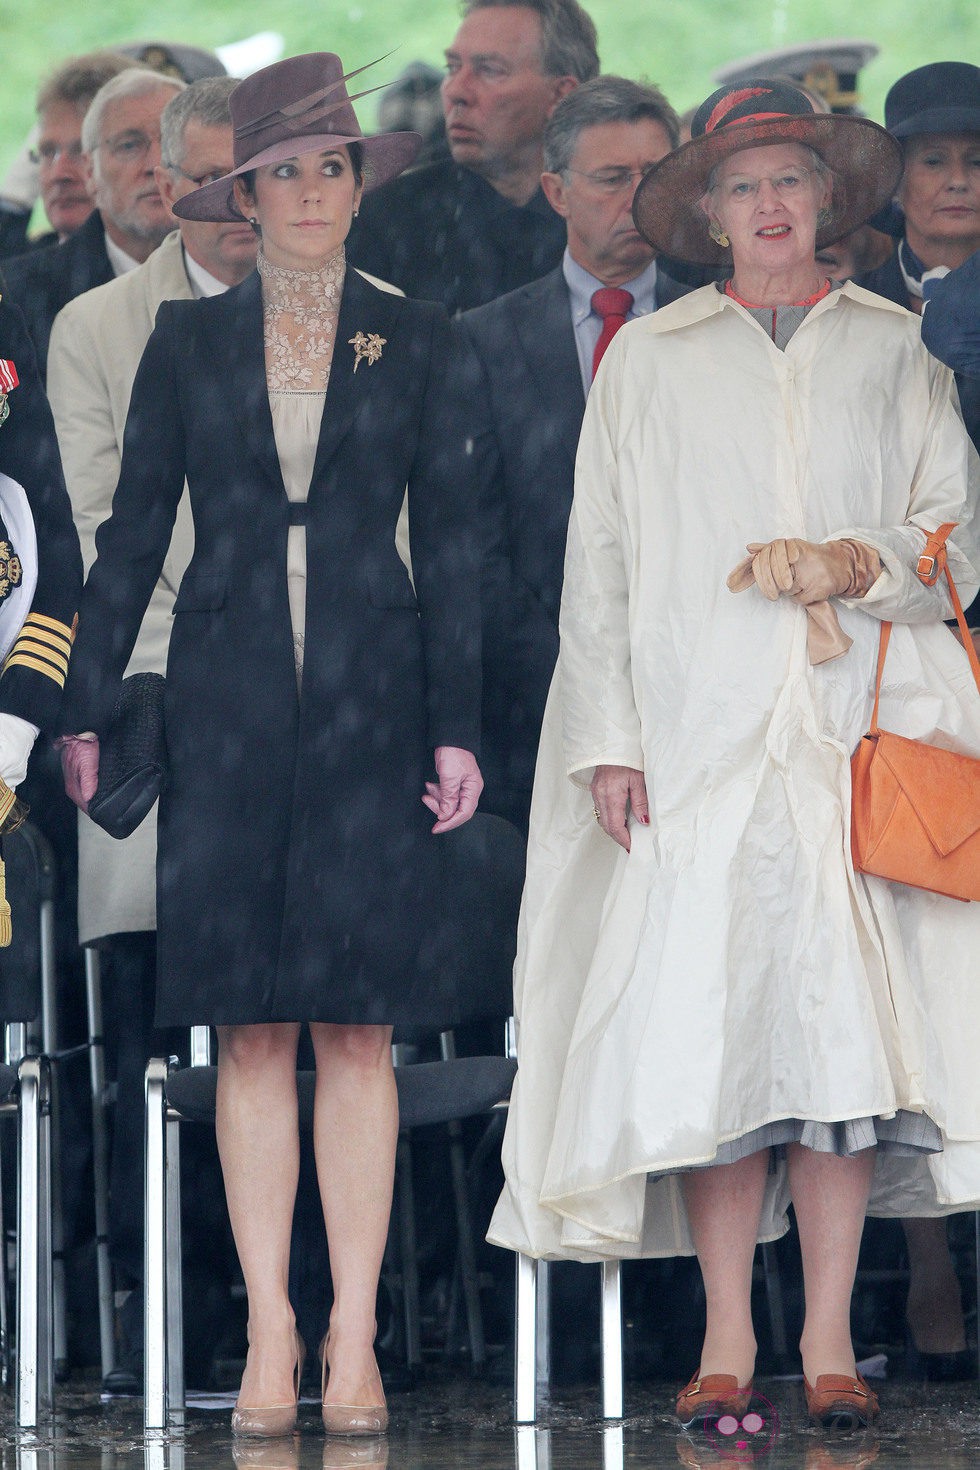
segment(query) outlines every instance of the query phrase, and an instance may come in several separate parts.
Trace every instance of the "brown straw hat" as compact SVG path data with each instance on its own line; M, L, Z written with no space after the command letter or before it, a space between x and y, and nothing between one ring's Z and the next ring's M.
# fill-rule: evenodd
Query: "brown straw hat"
M249 170L303 154L358 143L363 151L365 192L397 176L414 160L422 141L418 134L407 131L364 136L351 102L381 88L370 88L349 97L346 83L368 68L363 67L345 75L340 58L332 53L312 53L289 58L266 67L240 82L230 96L235 168L230 173L186 195L173 206L173 213L185 219L212 221L239 221L244 218L233 197L234 178Z
M892 197L903 168L901 148L883 128L865 118L816 113L807 94L790 84L766 79L756 79L719 89L702 104L692 121L692 140L667 156L641 179L634 198L633 217L637 228L658 253L681 260L717 266L731 263L731 252L715 243L708 234L708 221L700 206L712 169L739 150L783 142L797 143L812 148L833 172L833 192L828 219L816 232L817 249L857 229Z

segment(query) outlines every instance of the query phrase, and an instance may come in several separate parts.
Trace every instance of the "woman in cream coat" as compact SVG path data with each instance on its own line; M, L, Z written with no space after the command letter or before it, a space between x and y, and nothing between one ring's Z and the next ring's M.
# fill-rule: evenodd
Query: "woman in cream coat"
M801 1348L812 1414L868 1422L877 1405L855 1370L846 1316L873 1165L872 1209L889 1213L952 1211L980 1198L980 1097L973 1082L980 1007L975 975L980 909L853 873L849 847L849 755L868 725L880 620L895 619L882 700L882 727L980 753L980 702L962 651L945 627L949 594L914 575L926 533L955 520L949 565L966 601L980 578L976 522L978 463L956 411L950 374L922 349L914 316L851 285L835 288L815 277L812 248L857 224L894 185L899 161L884 132L864 120L815 116L797 89L761 82L704 103L693 141L652 170L637 191L636 222L665 254L735 265L728 288L708 286L617 335L591 393L579 451L561 618L561 650L539 752L516 976L520 1067L504 1147L506 1182L489 1239L535 1256L591 1259L698 1252L705 1279L709 1321L700 1370L677 1402L681 1420L746 1402L756 1353L748 1299L754 1243L781 1234L791 1192L803 1242L807 1313ZM804 613L803 570L821 589L820 628ZM780 554L800 551L799 582L777 584ZM786 1149L770 1172L769 1144Z

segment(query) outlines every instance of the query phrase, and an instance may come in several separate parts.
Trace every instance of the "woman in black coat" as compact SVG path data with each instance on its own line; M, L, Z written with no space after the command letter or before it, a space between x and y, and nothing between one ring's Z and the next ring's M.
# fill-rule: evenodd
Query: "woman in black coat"
M66 717L72 730L103 732L166 548L186 475L195 521L195 551L175 604L165 699L170 774L160 807L158 872L159 1024L216 1023L219 1032L218 1137L230 1213L249 1296L249 1356L232 1428L243 1434L284 1434L294 1426L302 1353L285 1284L298 1159L295 1059L300 1023L309 1022L317 1063L315 1146L335 1293L324 1357L324 1424L330 1433L383 1433L388 1418L373 1350L375 1296L390 1207L398 1113L389 1050L392 1024L426 1016L417 962L440 885L440 857L422 801L443 833L472 816L482 783L475 759L480 703L476 556L465 436L453 403L454 353L443 309L385 293L345 266L343 244L363 189L398 173L415 151L414 134L361 138L338 57L320 53L281 62L250 77L231 95L236 170L181 200L180 213L199 219L251 220L262 236L258 274L220 298L163 305L134 384L119 485L85 594ZM83 802L92 792L91 743L70 739L65 764ZM395 549L395 526L407 484L414 586Z

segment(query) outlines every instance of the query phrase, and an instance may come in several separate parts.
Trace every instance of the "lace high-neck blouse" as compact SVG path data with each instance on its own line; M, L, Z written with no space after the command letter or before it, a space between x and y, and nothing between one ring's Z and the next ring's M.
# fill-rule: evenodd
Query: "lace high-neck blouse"
M342 246L321 268L313 270L288 269L270 264L260 249L257 263L262 283L263 319L267 381L270 392L325 392L328 382L346 270L345 252Z
M272 266L260 249L257 262L262 284L263 320L266 374L276 447L287 496L293 504L307 501L336 337L346 266L343 246L320 268L308 271ZM287 583L298 684L301 680L305 642L306 562L306 527L296 524L289 528L287 546Z

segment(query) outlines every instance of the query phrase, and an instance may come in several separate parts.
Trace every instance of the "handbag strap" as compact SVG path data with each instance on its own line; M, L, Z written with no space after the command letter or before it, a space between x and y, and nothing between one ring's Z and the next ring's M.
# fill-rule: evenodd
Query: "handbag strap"
M925 586L932 586L945 573L955 614L963 639L964 647L980 693L980 663L968 628L960 599L949 568L945 542L958 523L945 523L929 535L916 565L916 575ZM878 717L881 685L885 658L892 628L892 622L882 622L880 632L875 695L870 727L870 734L878 734Z

